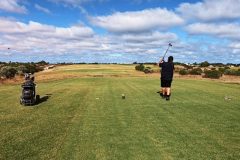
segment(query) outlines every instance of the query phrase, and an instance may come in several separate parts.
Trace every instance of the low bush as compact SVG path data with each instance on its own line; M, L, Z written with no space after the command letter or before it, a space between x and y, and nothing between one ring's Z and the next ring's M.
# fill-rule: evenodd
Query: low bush
M228 69L226 70L225 70L224 74L227 75L229 75L240 76L240 69L236 70L232 69Z
M203 71L202 72L201 68L195 68L189 71L190 76L191 75L201 75Z
M138 64L140 65L135 66L135 69L139 71L144 71L145 67L143 64Z
M188 70L184 69L181 69L179 72L180 75L187 75L189 73Z
M153 73L154 72L152 68L151 67L147 67L144 69L144 73L148 74L149 73Z
M219 79L222 75L222 73L220 71L216 70L208 70L204 71L204 73L205 75L202 77L206 78Z
M0 71L0 76L8 79L13 78L14 78L16 73L17 73L17 71L15 67L7 66L5 66L1 68Z

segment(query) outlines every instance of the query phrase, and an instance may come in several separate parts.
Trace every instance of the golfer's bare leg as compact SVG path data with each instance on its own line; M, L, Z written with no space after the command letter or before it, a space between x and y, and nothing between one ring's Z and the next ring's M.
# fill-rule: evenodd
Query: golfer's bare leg
M166 95L166 88L162 88L162 94L165 95Z
M167 88L166 89L166 95L170 95L171 93L171 88L169 87Z

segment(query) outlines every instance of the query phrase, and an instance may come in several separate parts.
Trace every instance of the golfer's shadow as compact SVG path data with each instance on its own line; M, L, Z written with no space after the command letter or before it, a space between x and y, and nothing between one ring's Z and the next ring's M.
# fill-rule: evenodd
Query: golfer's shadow
M53 94L47 94L45 95L40 97L40 98L37 103L38 104L40 104L47 101L51 96Z

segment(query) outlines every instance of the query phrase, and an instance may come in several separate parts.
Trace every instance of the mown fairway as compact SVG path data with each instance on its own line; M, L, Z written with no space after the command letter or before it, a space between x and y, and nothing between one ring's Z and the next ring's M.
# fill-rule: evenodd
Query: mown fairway
M240 159L240 84L228 84L207 80L191 80L175 79L173 85L173 93L170 102L164 100L156 93L159 88L159 77L140 73L134 71L134 66L112 66L100 65L93 66L79 65L81 66L60 67L52 71L38 74L36 78L38 94L43 98L41 103L33 107L26 107L19 105L19 98L21 91L20 85L0 85L0 159L75 159L79 160L98 159L119 159L123 160L132 159L140 160L163 159L223 159ZM126 95L126 100L121 99L122 92ZM225 96L230 97L230 100L225 100Z

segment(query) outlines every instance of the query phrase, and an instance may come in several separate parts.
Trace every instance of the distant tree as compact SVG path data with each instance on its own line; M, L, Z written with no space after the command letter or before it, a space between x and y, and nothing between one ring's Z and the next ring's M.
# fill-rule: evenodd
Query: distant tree
M195 66L199 64L196 62L194 62L193 65L195 65Z
M225 64L228 66L236 66L236 64L230 63Z
M184 63L178 62L174 62L174 65L184 65Z
M0 60L0 64L6 64L6 62L1 62Z
M38 62L35 64L42 65L48 65L49 63L43 60Z
M201 65L199 66L204 67L208 67L210 65L209 62L205 61L199 64Z
M136 60L135 62L132 63L134 64L138 64Z
M224 64L222 63L212 63L210 64L216 67L224 67Z

